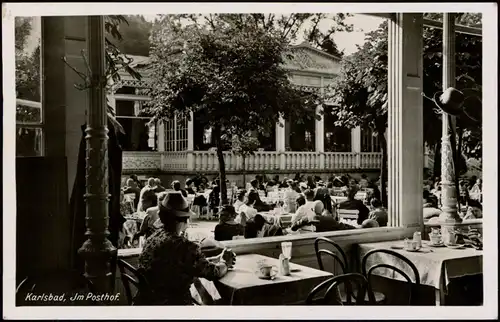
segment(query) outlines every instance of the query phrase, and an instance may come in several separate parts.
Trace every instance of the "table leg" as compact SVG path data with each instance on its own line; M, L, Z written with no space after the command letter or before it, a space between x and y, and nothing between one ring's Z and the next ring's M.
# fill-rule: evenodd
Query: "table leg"
M444 306L445 304L445 296L444 292L441 288L439 289L435 289L435 302L436 306Z

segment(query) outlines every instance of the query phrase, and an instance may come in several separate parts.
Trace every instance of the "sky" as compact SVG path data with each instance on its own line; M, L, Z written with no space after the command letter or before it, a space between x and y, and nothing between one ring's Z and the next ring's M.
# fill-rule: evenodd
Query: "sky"
M376 29L383 22L383 18L360 14L354 14L352 17L346 18L345 22L353 24L354 31L350 32L338 32L334 34L333 38L337 45L340 51L344 50L345 54L349 55L357 50L355 45L360 45L364 43L365 33L369 32ZM331 24L325 20L320 23L320 28L325 31L329 29L330 25ZM146 20L153 21L156 15L144 15ZM302 42L302 39L298 41L298 43ZM302 29L299 34L303 33Z

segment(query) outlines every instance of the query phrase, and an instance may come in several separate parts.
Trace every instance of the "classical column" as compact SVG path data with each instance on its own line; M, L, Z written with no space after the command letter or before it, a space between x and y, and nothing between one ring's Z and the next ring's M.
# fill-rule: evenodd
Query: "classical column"
M276 124L276 151L278 152L279 162L279 169L281 170L285 170L286 166L286 156L285 152L286 150L285 123L285 119L280 115L279 121L280 122Z
M443 225L442 233L446 243L448 237L446 233L449 229L453 229L453 225L462 221L459 216L457 206L458 202L457 197L457 188L455 185L455 168L452 150L451 137L455 123L455 117L450 116L446 113L442 113L442 120L441 167L441 192L442 212L439 219ZM451 13L443 13L443 91L450 87L455 87L455 14Z
M194 168L194 157L193 153L194 149L194 114L191 110L190 115L190 117L187 124L188 133L187 134L188 138L187 167L188 170L193 170Z
M316 153L319 153L318 164L315 166L319 169L324 169L325 167L324 141L325 141L324 121L325 119L324 115L321 115L323 110L323 106L316 106L316 114L320 114L321 118L320 120L316 119L315 122L315 149ZM321 76L320 89L320 94L322 98L324 94L324 80Z
M164 152L165 150L165 124L163 120L159 121L158 120L157 133L158 140L157 142L158 148L158 152Z
M356 156L356 163L355 161L356 168L360 168L361 166L361 160L360 156L361 150L361 128L358 126L351 130L351 152L356 153L355 158Z
M423 214L422 193L423 171L423 103L421 94L422 90L423 62L422 13L397 13L388 22L388 177L388 200L389 226L417 227L423 230Z
M79 254L85 258L85 274L93 283L97 292L104 292L109 291L111 279L110 260L112 256L116 256L117 251L107 238L109 234L108 227L108 204L110 197L108 189L108 135L106 105L105 78L105 51L104 20L103 16L88 16L88 52L92 86L88 91L88 98L90 102L86 132L86 192L85 196L86 204L86 223L87 229L86 233L87 239L79 250Z

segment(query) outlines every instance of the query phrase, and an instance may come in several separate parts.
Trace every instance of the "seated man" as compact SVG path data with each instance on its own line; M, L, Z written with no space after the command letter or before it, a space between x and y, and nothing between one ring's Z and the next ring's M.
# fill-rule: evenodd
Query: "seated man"
M245 228L240 224L235 221L237 214L233 206L223 206L219 214L219 224L216 225L214 232L214 237L216 241L232 240L234 236L243 236Z
M155 193L160 193L166 191L166 188L162 186L161 179L157 178L155 178L155 187L156 185L155 189L154 187Z
M258 214L253 218L246 222L245 233L245 238L269 237L274 236L280 236L284 235L282 229L277 225L269 223L262 215Z
M154 224L159 218L159 205L164 199L167 194L166 192L162 192L157 195L157 205L150 207L146 209L146 215L143 220L138 234L136 234L136 238L143 236L146 238L153 234L156 229Z
M376 221L380 227L382 227L387 226L388 220L388 216L387 211L379 200L375 198L372 198L370 202L373 209L372 210L369 215L369 219L372 219Z
M300 229L305 226L313 225L316 232L324 232L342 230L356 229L356 227L346 224L339 222L334 218L330 216L316 216L311 220L310 218L306 217L297 222L292 226L291 230L296 231Z
M379 223L374 219L367 219L363 221L360 228L371 228L380 227Z
M440 213L441 215L441 210L437 208L437 198L433 195L427 190L424 190L423 193L423 216L425 221L435 217L439 217Z
M192 179L188 178L185 183L185 189L188 194L195 194L194 186L194 181Z
M367 175L366 174L362 174L361 177L360 182L359 180L359 185L361 189L365 189L369 187L369 182L367 178Z
M358 210L358 217L357 222L360 226L366 218L367 220L369 216L369 210L362 201L355 199L355 196L358 191L358 187L356 184L352 184L347 188L346 193L348 200L339 204L339 209L354 210Z
M186 198L187 198L188 194L186 190L181 188L181 184L180 181L176 180L174 180L171 185L173 190L176 191L180 191L183 197Z
M305 217L309 217L309 219L312 219L315 215L315 210L314 212L315 204L314 200L315 194L314 190L308 189L304 191L304 196L306 200L306 203L298 208L295 214L294 218L292 222L292 226L300 220L304 218Z
M141 189L138 187L136 182L131 178L127 179L126 185L123 189L123 193L125 194L129 194L133 193L135 195L134 202L134 209L138 209L137 208L140 198Z
M482 205L476 200L469 200L467 210L465 215L462 220L477 219L481 219L482 217Z
M255 206L254 204L255 209L259 212L268 211L274 209L275 205L271 204L267 204L263 202L260 198L258 191L259 182L255 179L250 182L251 186L251 188L248 194L249 199L255 200Z

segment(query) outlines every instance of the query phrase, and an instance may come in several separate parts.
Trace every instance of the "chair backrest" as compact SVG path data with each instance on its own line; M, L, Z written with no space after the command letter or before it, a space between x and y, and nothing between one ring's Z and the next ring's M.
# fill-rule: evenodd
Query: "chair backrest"
M314 243L314 246L317 259L320 270L324 270L324 267L322 259L322 254L326 254L333 258L340 266L342 270L342 274L348 273L348 265L347 256L339 245L330 239L325 237L317 237ZM340 254L341 258L335 253L330 250L326 249L319 249L319 245L322 241L333 246Z
M357 220L359 215L359 211L357 210L339 209L338 210L338 215L340 219L346 219Z
M306 299L306 305L373 305L374 301L369 298L366 302L365 297L368 287L368 283L365 277L358 273L348 273L333 277L321 283L311 290ZM343 303L340 295L339 286L344 284L345 302ZM325 289L323 296L317 296Z
M120 271L120 275L123 285L124 286L128 304L132 306L135 293L133 295L130 283L135 287L137 291L142 291L146 292L150 291L149 286L145 278L134 266L122 259L117 259L117 265Z
M408 258L401 254L395 251L388 249L375 249L370 251L365 254L362 260L361 267L363 275L366 277L369 285L368 293L374 302L374 297L371 286L371 278L375 270L381 268L390 269L398 273L405 278L407 282L410 286L410 291L408 304L412 304L413 284L420 285L420 276L417 268ZM409 266L412 271L414 275L414 281L405 273L401 267L397 267L391 264L387 263L379 263L372 265L369 269L367 266L368 258L378 253L382 253L390 255L395 257Z

